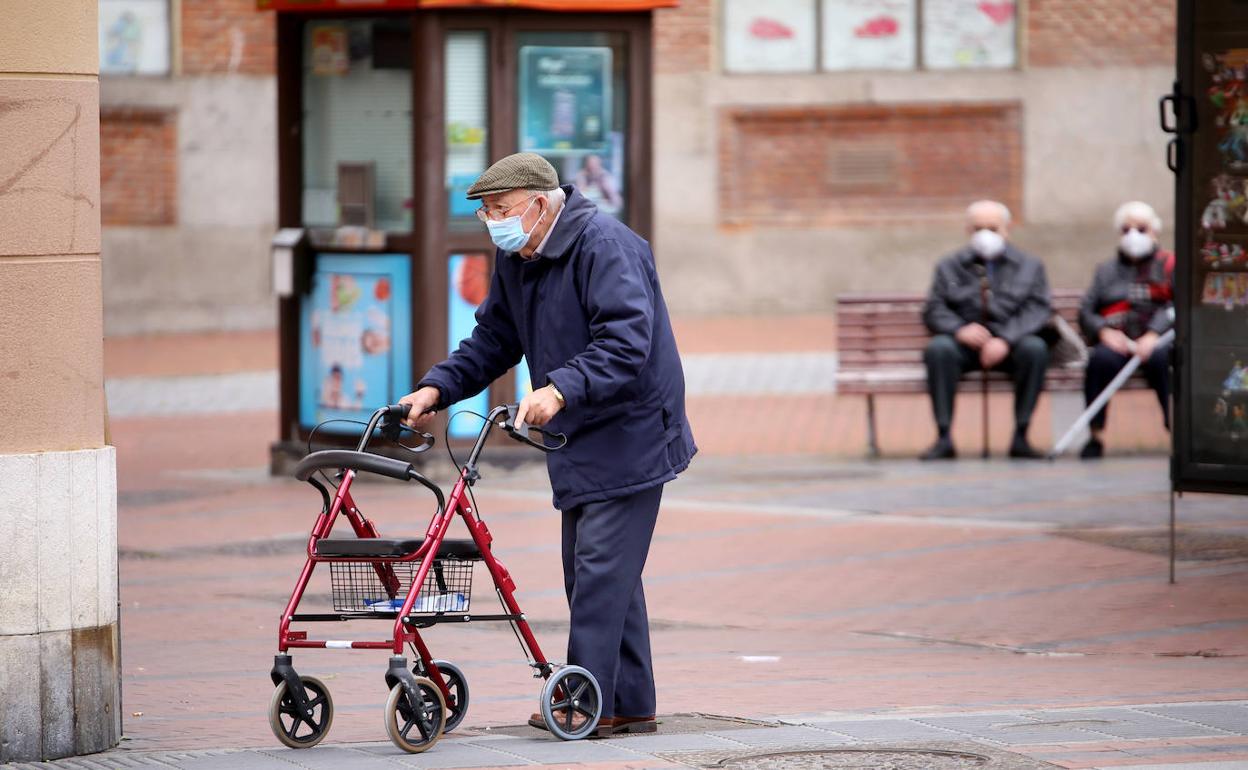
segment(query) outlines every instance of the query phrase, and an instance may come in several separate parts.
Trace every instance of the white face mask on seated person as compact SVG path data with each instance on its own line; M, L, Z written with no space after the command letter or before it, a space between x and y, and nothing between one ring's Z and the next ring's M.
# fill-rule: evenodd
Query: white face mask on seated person
M1120 239L1119 246L1122 253L1133 260L1140 260L1152 254L1155 250L1156 244L1152 237L1145 232L1134 228L1127 228Z
M1004 252L1006 244L1005 238L996 231L985 228L979 228L972 234L969 245L973 252L984 259L991 260L1000 257Z

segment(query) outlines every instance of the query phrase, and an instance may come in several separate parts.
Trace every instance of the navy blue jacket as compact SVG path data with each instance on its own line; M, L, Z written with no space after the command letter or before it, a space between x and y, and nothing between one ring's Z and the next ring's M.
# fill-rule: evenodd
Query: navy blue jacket
M479 392L526 357L534 388L553 382L567 402L545 429L568 434L566 448L546 455L556 508L561 510L631 494L669 481L686 468L697 449L685 415L683 371L649 244L613 217L603 214L570 184L565 205L542 253L527 261L514 253L498 251L489 295L477 311L475 330L446 361L432 368L417 386L437 386L442 408Z

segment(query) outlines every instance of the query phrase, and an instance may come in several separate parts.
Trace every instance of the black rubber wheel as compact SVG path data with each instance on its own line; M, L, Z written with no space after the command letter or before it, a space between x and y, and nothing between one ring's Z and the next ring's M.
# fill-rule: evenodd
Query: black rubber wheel
M443 734L446 720L446 705L441 691L427 678L417 676L416 681L422 702L418 704L411 704L402 683L397 683L391 688L383 716L387 735L396 746L408 753L421 753L434 746Z
M333 721L333 704L329 691L321 681L313 677L299 676L311 709L310 718L299 713L285 681L277 685L270 700L268 715L270 728L279 741L288 747L296 749L312 747L321 742L328 733Z
M602 714L602 700L600 687L592 673L579 666L570 665L562 668L548 679L544 685L539 705L541 714L550 732L563 740L579 740L594 733Z

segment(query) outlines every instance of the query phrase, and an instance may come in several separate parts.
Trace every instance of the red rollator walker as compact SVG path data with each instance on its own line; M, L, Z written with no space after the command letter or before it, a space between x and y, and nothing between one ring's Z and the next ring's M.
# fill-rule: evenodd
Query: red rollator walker
M478 459L493 427L501 427L510 437L546 452L561 448L567 437L514 424L515 406L498 406L489 413L448 500L438 486L416 471L411 463L366 451L375 432L397 443L410 406L401 404L378 408L368 423L355 450L330 450L311 453L296 466L295 476L318 489L324 504L308 539L308 557L279 624L278 648L271 675L275 688L269 707L269 723L277 739L290 748L310 748L325 739L333 720L332 698L323 681L296 673L289 650L294 648L390 650L392 654L384 679L389 692L383 714L386 731L393 744L410 753L423 752L463 721L470 700L465 672L446 660L434 660L419 631L439 623L510 622L537 678L545 679L538 707L550 731L563 740L581 739L595 732L602 710L601 690L592 673L578 666L560 666L546 660L516 600L514 579L492 553L492 536L471 498L470 489L479 479ZM361 513L349 490L360 471L419 483L432 492L438 504L423 538L381 538L376 525ZM308 631L292 629L294 623L350 621L381 618L392 622L392 635L384 640L335 640L310 638ZM330 566L332 613L297 613L315 567L324 562ZM504 612L498 614L469 614L473 568L480 561L488 570ZM466 525L472 539L446 540L447 529L457 514ZM356 537L331 538L332 527L340 514L346 516ZM433 446L433 436L421 433L424 443L408 450L421 453ZM403 654L405 645L414 650L413 666ZM529 430L539 433L540 442L529 437ZM564 442L548 447L546 438ZM332 480L325 470L337 472Z

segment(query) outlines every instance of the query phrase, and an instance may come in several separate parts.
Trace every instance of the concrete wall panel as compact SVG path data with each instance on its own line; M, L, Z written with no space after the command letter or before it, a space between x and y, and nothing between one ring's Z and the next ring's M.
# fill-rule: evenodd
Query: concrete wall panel
M95 256L10 260L0 259L0 328L6 331L0 338L0 403L5 403L6 426L0 433L0 451L12 453L102 446L103 440L102 339L100 296L100 263Z
M81 0L4 0L2 12L4 21L0 26L0 72L97 74L98 70L98 28L97 2Z
M0 722L0 763L18 759L40 758L42 754L41 672L40 662L41 654L40 637L35 635L0 635L0 712L4 717Z
M0 456L0 518L0 583L4 592L4 600L0 602L0 639L7 635L30 634L38 628L39 564L29 545L37 535L38 519L38 492L37 455L19 455L15 456ZM0 698L5 691L0 678Z
M5 145L0 155L0 222L14 224L0 228L0 260L7 256L98 253L99 249L99 149L98 88L94 79L11 78L0 78L0 132Z

